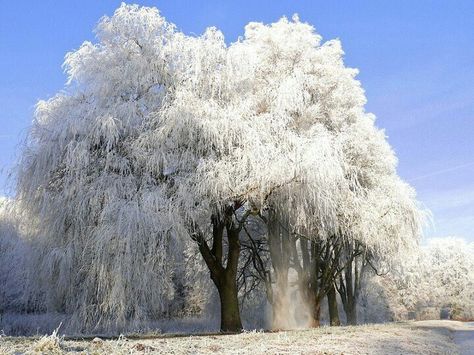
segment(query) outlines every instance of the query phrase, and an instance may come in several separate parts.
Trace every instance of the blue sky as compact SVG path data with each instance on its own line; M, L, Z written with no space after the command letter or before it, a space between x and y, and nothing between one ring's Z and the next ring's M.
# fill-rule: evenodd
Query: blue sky
M208 26L215 26L222 30L228 42L234 41L243 33L244 25L250 21L272 22L284 15L299 14L301 19L314 25L325 40L338 38L342 41L348 66L359 68L361 81L368 99L367 109L378 116L377 125L384 129L399 159L399 174L416 188L420 201L432 211L434 224L426 230L427 237L455 235L474 240L474 1L283 1L202 1L135 1L143 5L158 7L164 16L186 33L200 34ZM32 118L35 102L53 95L63 87L65 79L61 66L65 53L78 48L84 40L94 40L93 28L103 14L111 15L120 2L111 0L31 1L1 1L0 22L0 195L11 195L13 191L7 177L18 154L18 148Z

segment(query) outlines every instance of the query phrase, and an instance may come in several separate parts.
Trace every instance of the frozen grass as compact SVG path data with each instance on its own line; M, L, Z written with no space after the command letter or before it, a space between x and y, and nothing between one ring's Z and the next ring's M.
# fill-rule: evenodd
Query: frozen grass
M103 340L98 338L87 340L60 339L56 334L42 338L0 337L0 353L12 354L35 353L74 353L80 352L90 354L133 354L137 353L162 354L457 354L458 350L452 339L452 331L457 330L455 322L438 322L427 322L397 323L348 327L325 327L317 329L277 332L273 333L255 332L247 332L235 335L202 335L171 337L171 336L131 338L122 337L114 340Z
M61 322L61 332L69 336L73 336L78 337L82 336L99 335L109 336L122 333L127 334L145 334L154 333L158 334L171 333L182 333L187 334L209 332L216 332L219 328L219 319L210 317L192 317L171 319L167 319L130 323L125 327L118 329L111 328L107 332L99 331L93 334L76 332L74 328L70 326L70 316L59 313L27 314L11 313L6 313L0 316L0 332L7 336L36 336L44 334L51 334ZM250 327L255 326L250 322L245 323Z
M62 354L63 352L62 342L63 338L58 335L59 327L50 335L41 337L38 341L34 342L30 348L25 352L28 354L52 354L50 355L58 354Z

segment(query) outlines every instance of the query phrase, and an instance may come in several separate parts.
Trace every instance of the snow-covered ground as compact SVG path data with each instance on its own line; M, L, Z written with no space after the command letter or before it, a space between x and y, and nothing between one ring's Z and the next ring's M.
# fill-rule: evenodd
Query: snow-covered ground
M334 354L473 354L474 328L473 324L449 321L423 321L421 322L397 323L378 325L368 325L352 327L324 327L317 329L288 331L271 333L257 332L247 332L235 335L153 336L131 337L123 337L114 340L90 339L85 340L63 339L54 335L41 338L27 337L0 337L0 353L13 354L23 353L52 354L72 353L115 354L146 353L171 354Z

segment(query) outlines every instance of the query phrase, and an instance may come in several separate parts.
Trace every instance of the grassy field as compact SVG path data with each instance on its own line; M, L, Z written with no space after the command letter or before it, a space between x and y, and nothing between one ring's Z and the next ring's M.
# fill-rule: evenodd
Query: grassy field
M68 339L55 334L43 337L0 337L0 354L55 354L72 353L95 354L268 354L456 354L460 352L453 340L457 327L462 327L462 323L446 321L430 321L344 327L324 327L316 329L273 332L245 332L241 334L231 335L209 334L210 335L121 337L117 339Z

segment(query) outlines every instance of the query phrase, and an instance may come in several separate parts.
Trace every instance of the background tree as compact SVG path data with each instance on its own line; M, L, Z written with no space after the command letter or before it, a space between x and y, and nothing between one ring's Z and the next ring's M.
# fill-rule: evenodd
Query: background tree
M410 312L418 319L431 318L440 319L442 311L446 310L448 313L442 315L460 319L470 319L474 316L473 291L474 276L472 273L474 260L473 244L459 238L450 237L430 240L420 248L413 258L407 260L402 267L397 268L382 279L382 284L390 294L391 306L400 308L395 315L398 318L405 318L407 313Z

